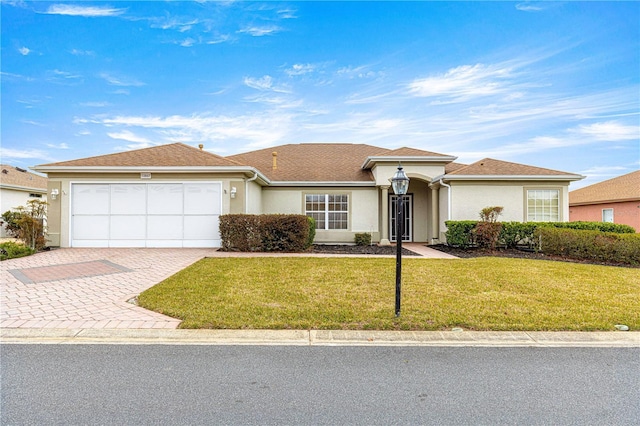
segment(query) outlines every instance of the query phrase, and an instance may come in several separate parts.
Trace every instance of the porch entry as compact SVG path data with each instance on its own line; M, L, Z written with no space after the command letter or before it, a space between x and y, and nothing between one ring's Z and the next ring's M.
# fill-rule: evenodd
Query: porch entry
M408 194L403 196L403 218L402 241L405 242L413 242L412 233L412 225L413 221L412 212L412 208L413 194ZM390 215L389 213L390 221L390 241L394 242L397 241L396 232L397 209L398 197L397 195L390 195Z

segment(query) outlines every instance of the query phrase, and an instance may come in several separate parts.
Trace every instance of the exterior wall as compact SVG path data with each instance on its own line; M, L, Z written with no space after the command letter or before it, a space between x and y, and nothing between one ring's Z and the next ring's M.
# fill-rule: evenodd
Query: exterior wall
M246 193L245 212L248 214L261 214L263 210L262 203L262 187L258 184L252 181L250 182L246 182Z
M48 185L49 191L53 188L58 188L60 194L55 201L51 200L48 210L48 233L49 245L56 247L70 247L70 226L71 218L70 193L71 183L116 183L120 182L125 183L181 182L188 181L209 181L222 182L223 195L222 214L229 214L232 209L236 210L244 205L244 175L205 173L199 174L181 173L177 174L165 173L152 173L151 179L142 179L139 173L105 174L98 175L89 173L81 174L65 174L49 173L49 180ZM236 198L232 199L230 193L233 186L237 187Z
M632 226L638 232L640 232L640 201L628 201L630 202L610 203L575 206L569 206L569 221L585 221L602 222L602 209L613 209L613 217L614 223Z
M434 177L439 176L445 173L444 168L444 164L434 164L430 163L416 164L408 163L402 165L405 172L410 178L420 178L430 182ZM397 171L398 166L397 162L392 164L386 165L377 164L372 170L377 185L382 186L386 186L390 185L390 179L394 176Z
M379 221L378 194L378 189L373 187L367 188L272 188L263 188L262 196L263 214L305 214L305 194L319 193L338 194L349 194L349 228L345 230L317 230L315 241L319 243L353 243L355 234L367 232L372 234L372 241L380 241L380 232L378 226Z
M29 200L37 199L46 202L47 200L46 194L43 189L38 190L32 189L19 190L15 189L3 188L0 191L0 214L14 209L21 206L26 206ZM4 226L0 226L0 238L8 237ZM36 198L28 196L33 193L38 193L42 194L42 198Z
M409 184L408 193L413 195L413 242L429 242L429 230L430 232L429 218L431 213L430 204L430 190L427 183L425 182L412 179Z

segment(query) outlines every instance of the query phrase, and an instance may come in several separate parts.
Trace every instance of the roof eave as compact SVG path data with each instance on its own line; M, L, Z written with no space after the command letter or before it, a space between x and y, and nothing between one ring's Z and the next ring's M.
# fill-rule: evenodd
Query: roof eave
M569 206L580 206L602 204L624 203L627 202L635 202L640 201L640 197L633 197L631 198L612 199L606 200L595 200L587 201L573 202L569 201ZM571 194L568 195L571 197Z
M153 173L201 173L205 172L222 173L244 173L250 175L257 175L260 180L267 185L271 183L269 179L257 169L253 167L241 166L120 166L116 167L110 166L45 166L32 166L32 170L44 173L60 173L64 172L77 173L136 173L140 172Z
M448 163L456 160L459 157L453 156L371 156L367 157L365 161L361 167L363 169L368 169L376 163L379 162L397 162L404 163L427 162L435 162Z
M274 187L375 187L376 183L372 181L272 181L269 186Z
M511 180L509 181L525 180L536 181L534 180L564 181L576 181L584 179L584 175L570 175L443 175L434 179L434 182L438 180L452 181L453 180L471 180L475 181L488 180Z
M27 192L29 192L45 194L47 193L47 188L39 188L31 187L1 183L0 184L0 188L2 189L17 190Z

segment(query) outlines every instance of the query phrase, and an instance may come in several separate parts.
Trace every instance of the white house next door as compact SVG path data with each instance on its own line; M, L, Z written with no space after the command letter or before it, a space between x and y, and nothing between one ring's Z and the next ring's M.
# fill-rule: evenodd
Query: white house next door
M402 240L404 242L409 242L413 241L412 234L412 204L413 198L412 194L404 195L402 206L403 206L403 223L404 221ZM396 228L398 195L390 195L390 215L389 213L390 221L390 241L397 242Z
M184 182L168 183L110 183L72 184L71 193L71 247L219 247L221 243L219 232L219 217L221 213L222 197L221 182Z

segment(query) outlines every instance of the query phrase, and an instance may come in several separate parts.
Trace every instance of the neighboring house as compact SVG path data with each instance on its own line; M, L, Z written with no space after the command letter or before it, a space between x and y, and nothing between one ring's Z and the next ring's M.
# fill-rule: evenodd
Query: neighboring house
M0 214L16 208L20 206L26 206L28 201L34 199L40 199L46 202L47 186L47 178L38 175L21 168L8 165L0 165ZM0 232L0 237L7 237L6 231L2 225Z
M636 231L640 233L640 170L633 172L576 190L569 193L570 221L587 221L608 222L632 226Z
M569 220L568 189L570 182L582 179L580 175L490 159L485 159L469 165L454 163L457 157L409 148L392 150L363 144L291 144L224 157L179 143L138 150L37 166L34 170L49 174L49 192L56 190L62 195L50 203L48 222L49 236L52 245L82 247L128 246L135 247L220 247L218 219L221 214L236 213L260 214L265 213L302 214L314 217L317 224L316 243L353 243L355 233L371 232L373 241L387 244L394 239L395 197L390 189L390 181L400 162L411 179L405 205L406 226L403 241L431 242L444 239L445 220L478 219L480 210L488 206L504 206L503 221L565 221Z

